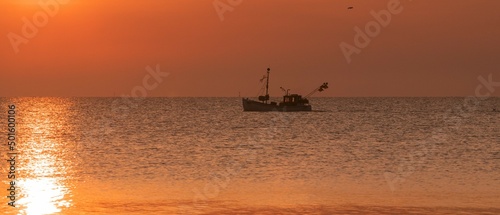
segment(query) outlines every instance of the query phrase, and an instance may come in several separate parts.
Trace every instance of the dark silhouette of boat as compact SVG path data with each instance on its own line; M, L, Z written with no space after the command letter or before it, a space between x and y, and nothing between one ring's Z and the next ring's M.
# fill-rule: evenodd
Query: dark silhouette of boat
M277 111L288 112L307 111L311 111L312 107L309 103L308 97L312 95L316 92L320 92L328 88L328 83L324 83L319 87L305 97L298 94L288 94L289 90L285 90L282 86L281 88L285 93L282 102L269 102L270 97L268 92L269 86L269 80L270 68L267 69L267 74L264 78L266 79L266 94L263 96L259 96L258 99L260 101L255 101L248 98L243 98L242 101L244 111L254 111L258 112Z

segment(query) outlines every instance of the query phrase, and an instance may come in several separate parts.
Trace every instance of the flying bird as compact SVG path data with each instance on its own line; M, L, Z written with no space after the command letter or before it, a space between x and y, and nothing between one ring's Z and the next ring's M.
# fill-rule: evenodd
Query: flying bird
M351 6L346 9L351 10L355 7Z

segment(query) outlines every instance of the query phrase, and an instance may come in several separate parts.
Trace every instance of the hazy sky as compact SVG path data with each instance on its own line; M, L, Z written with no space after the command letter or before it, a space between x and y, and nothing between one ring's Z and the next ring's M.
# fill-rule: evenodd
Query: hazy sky
M494 81L500 81L500 1L496 0L244 0L96 0L64 0L46 7L38 5L39 0L2 0L0 4L0 96L97 96L130 95L133 90L143 87L143 80L149 74L145 67L159 65L162 73L169 73L157 87L155 78L146 79L148 96L239 96L256 96L260 88L259 80L265 73L267 66L271 67L271 96L281 96L280 86L305 95L325 81L330 83L330 89L318 95L323 96L459 96L474 95L479 76L487 77L491 74ZM386 22L387 16L382 15L382 25L376 23L371 11L382 14L389 10L392 18ZM370 42L357 37L356 26L364 32L368 23ZM349 63L339 44L349 45L357 50L349 55ZM500 86L492 94L500 97ZM41 0L53 3L57 0ZM355 38L359 40L356 48Z

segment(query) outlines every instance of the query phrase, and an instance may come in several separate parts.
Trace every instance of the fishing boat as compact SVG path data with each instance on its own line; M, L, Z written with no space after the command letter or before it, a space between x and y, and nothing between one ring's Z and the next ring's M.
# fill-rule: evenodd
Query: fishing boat
M285 93L281 102L276 102L270 101L269 90L269 83L270 67L267 70L267 75L261 80L266 79L265 90L265 95L258 96L258 101L252 100L248 98L242 98L243 110L246 111L264 112L273 111L289 112L306 111L311 111L312 107L309 103L308 97L312 96L315 92L321 92L328 88L328 83L326 82L306 96L304 97L298 94L289 94L289 89L285 90L282 86L281 88Z

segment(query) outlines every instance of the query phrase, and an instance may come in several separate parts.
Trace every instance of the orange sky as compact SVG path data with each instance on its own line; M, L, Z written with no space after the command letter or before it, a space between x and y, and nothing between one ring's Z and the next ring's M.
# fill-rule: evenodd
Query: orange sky
M23 37L23 16L32 21L36 14L45 13L37 0L2 0L0 4L0 71L1 75L0 96L98 96L129 95L135 86L141 86L143 78L148 74L144 67L160 64L161 71L171 73L158 87L147 92L149 96L239 96L256 96L260 86L259 79L271 65L271 96L281 96L280 86L290 88L293 92L306 94L327 80L331 88L320 96L459 96L474 95L479 76L493 75L493 80L500 82L500 14L500 0L401 0L401 13L393 15L391 20L360 53L351 55L352 60L349 64L339 46L343 41L354 46L355 26L362 28L374 19L370 13L388 9L388 0L243 0L240 5L230 6L233 10L223 14L224 21L220 20L212 0L59 0L67 4L58 4L59 10L48 17L48 22L37 27L38 31L27 43L18 45L19 53L15 52L8 35L16 34ZM492 94L500 97L500 86ZM347 6L354 6L354 10L347 10ZM229 0L219 0L226 5ZM57 0L41 0L49 3Z

